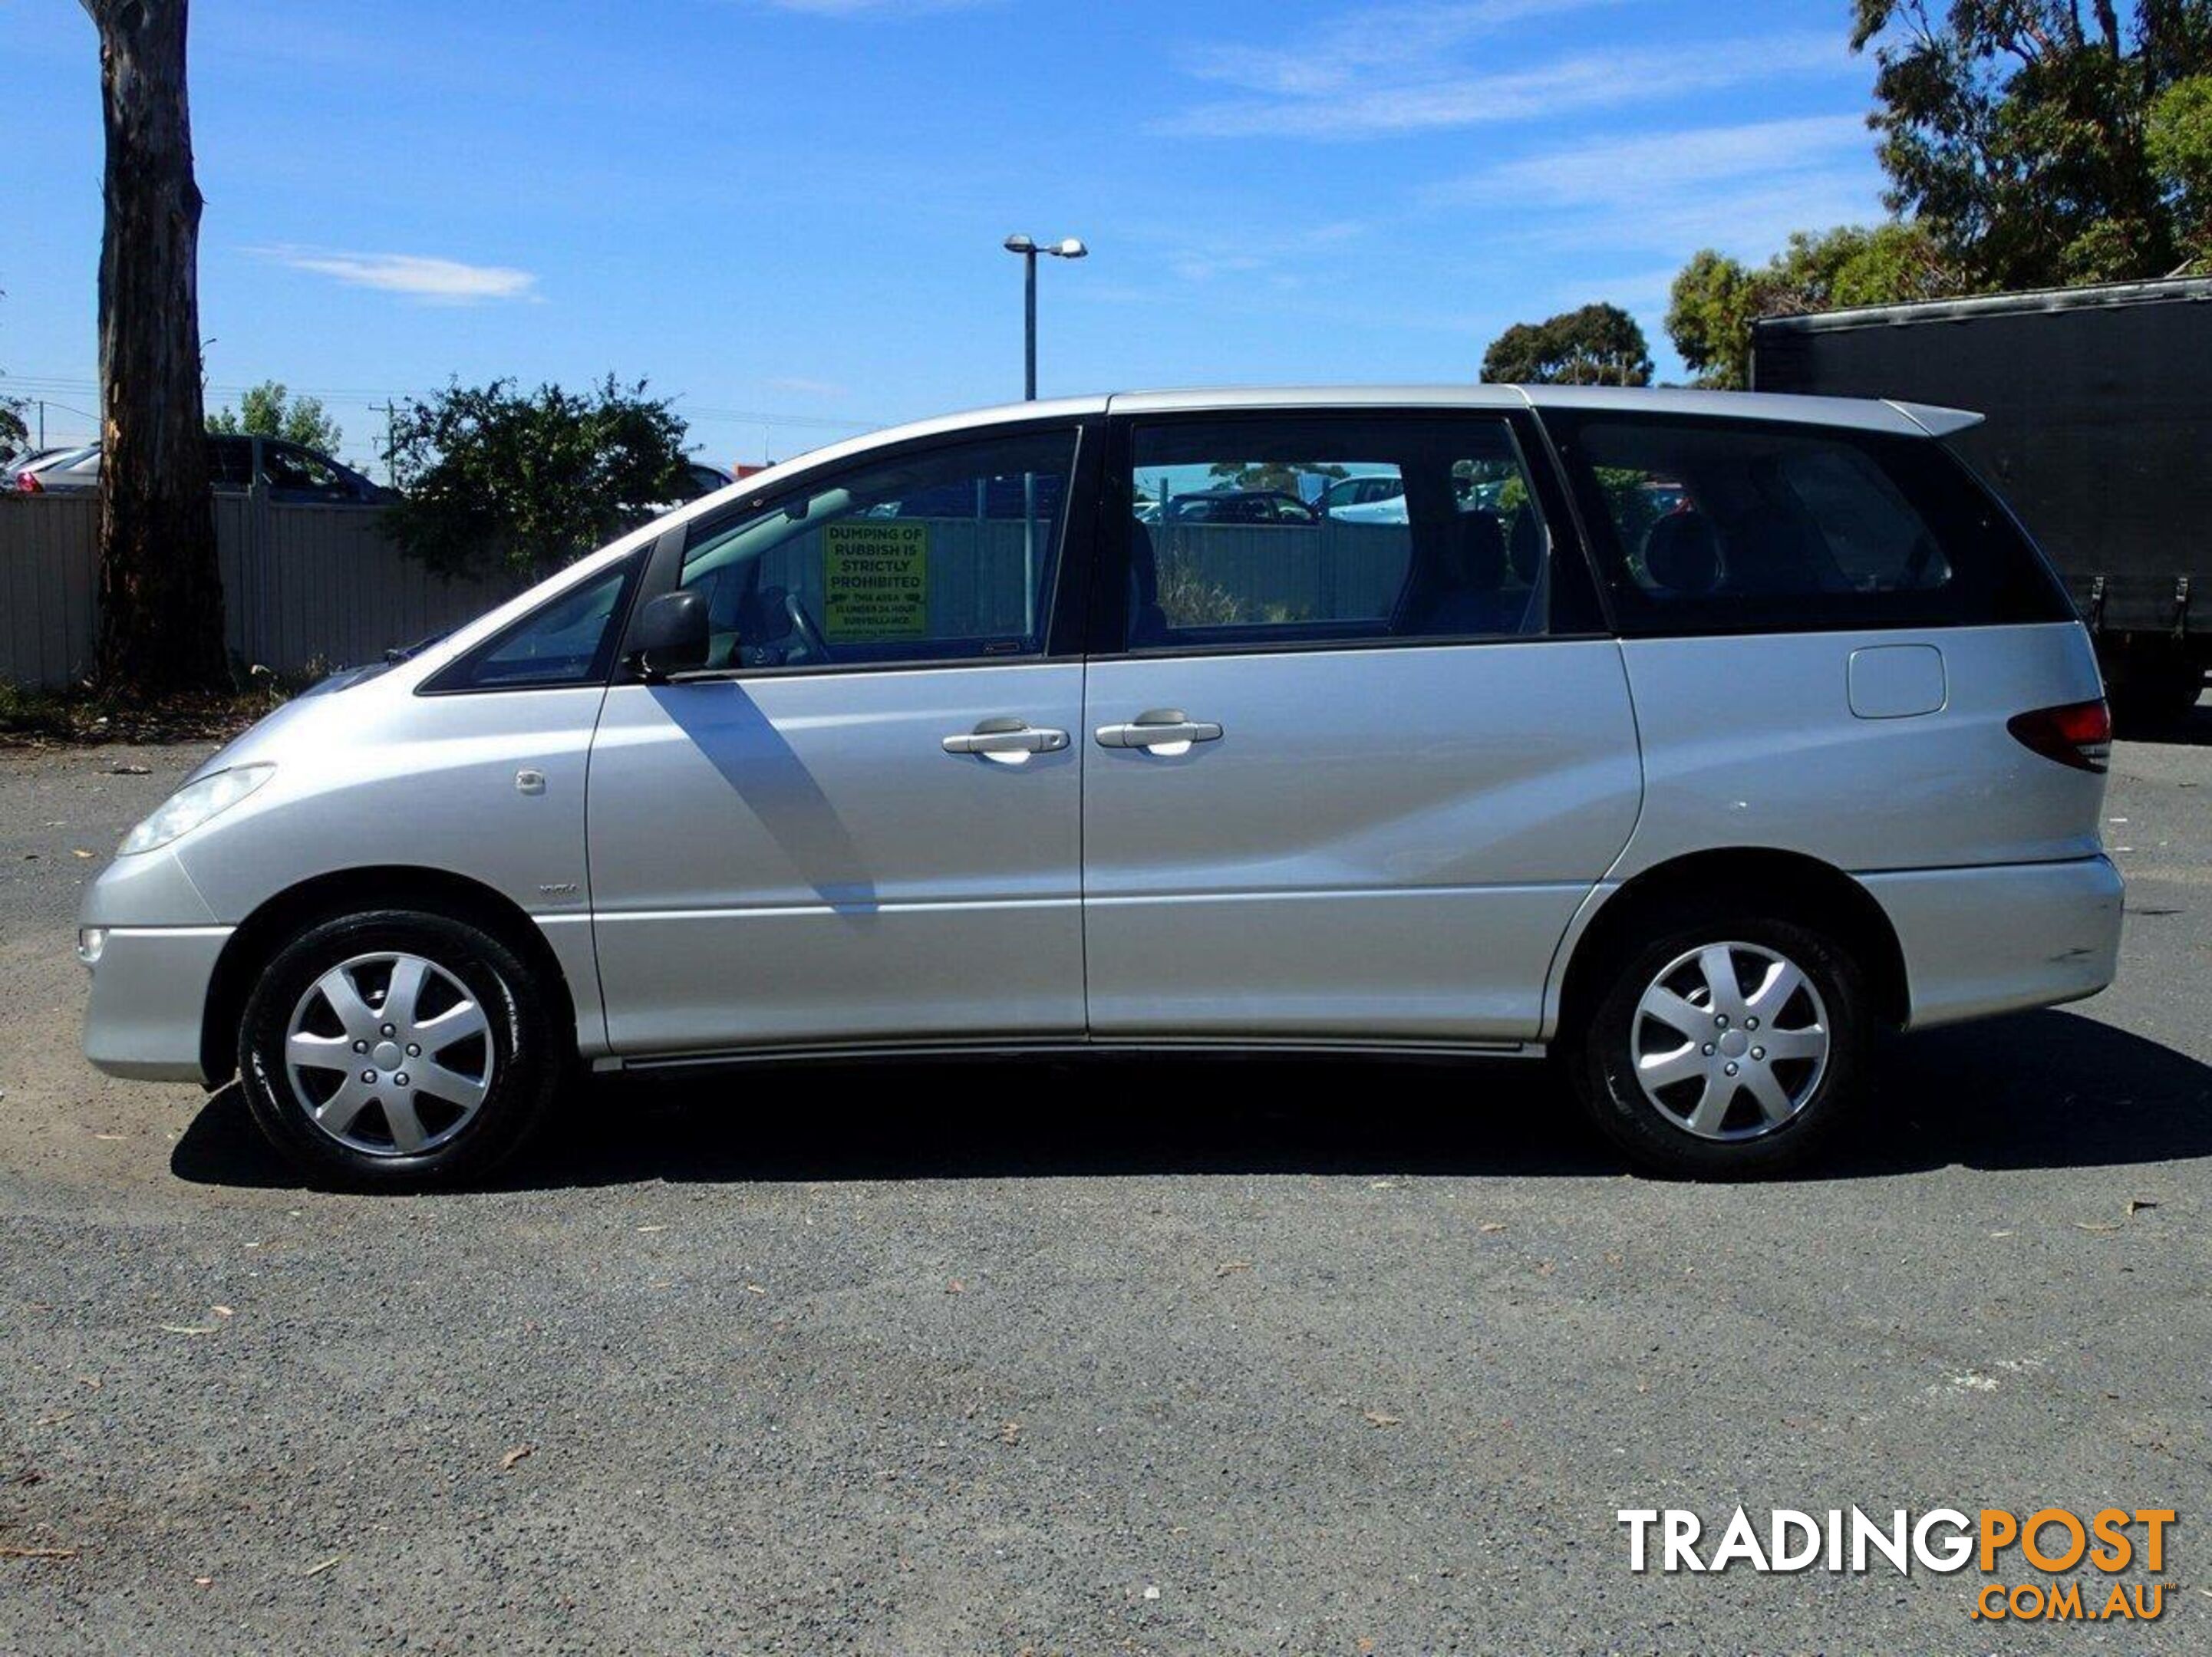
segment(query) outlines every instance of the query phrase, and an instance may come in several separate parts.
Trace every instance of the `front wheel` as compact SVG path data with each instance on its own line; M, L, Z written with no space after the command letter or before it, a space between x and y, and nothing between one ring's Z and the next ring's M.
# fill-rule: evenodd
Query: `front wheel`
M1783 1172L1811 1156L1847 1117L1870 1029L1864 974L1847 951L1820 931L1795 922L1739 914L1655 926L1630 944L1613 962L1568 1062L1577 1089L1601 1129L1640 1167L1661 1174L1700 1178L1753 1177Z
M308 928L276 955L250 994L241 1023L240 1065L245 1095L258 1126L278 1150L316 1174L336 1184L387 1189L416 1188L477 1177L515 1148L542 1117L562 1070L548 1000L530 967L500 938L472 925L423 912L386 911L337 918Z

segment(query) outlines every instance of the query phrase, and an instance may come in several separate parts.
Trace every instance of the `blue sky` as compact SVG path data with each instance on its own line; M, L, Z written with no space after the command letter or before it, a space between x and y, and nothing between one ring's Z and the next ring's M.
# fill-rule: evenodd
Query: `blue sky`
M1046 394L1152 385L1473 379L1486 344L1504 325L1601 298L1634 310L1670 372L1661 324L1667 281L1700 246L1764 258L1790 229L1880 216L1880 179L1863 124L1872 66L1847 52L1848 0L635 0L632 4L199 0L192 16L191 95L202 191L201 296L212 404L265 377L325 395L356 459L372 452L385 397L499 375L576 383L611 369L678 396L703 456L719 462L787 455L857 428L1019 395L1020 263L998 246L1009 231L1086 239L1092 258L1042 267L1042 388ZM67 0L0 0L0 129L13 189L0 259L0 390L50 398L49 435L83 432L92 404L100 139L96 44L89 21Z

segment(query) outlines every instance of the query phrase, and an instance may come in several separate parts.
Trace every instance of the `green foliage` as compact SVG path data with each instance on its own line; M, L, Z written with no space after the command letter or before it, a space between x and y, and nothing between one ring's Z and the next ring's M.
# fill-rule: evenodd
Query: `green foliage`
M326 415L320 399L307 395L292 400L284 384L270 379L250 388L242 395L238 410L227 406L206 417L207 428L211 434L230 435L244 434L282 439L334 456L342 440L342 428Z
M1893 222L1874 227L1839 227L1824 233L1796 232L1784 250L1755 270L1711 249L1696 254L1673 283L1666 325L1670 340L1702 387L1743 390L1748 380L1753 325L1759 318L1949 296L1965 290L1963 276L1945 261L1934 238L1917 223Z
M1649 385L1653 369L1645 337L1632 317L1615 306L1600 303L1553 316L1541 323L1513 325L1498 337L1485 354L1480 373L1484 381L1514 384L1596 384L1619 385Z
M387 525L404 550L443 574L493 566L530 576L543 575L643 521L684 494L685 424L663 400L646 398L646 381L623 386L611 374L581 395L548 384L525 396L501 379L477 389L455 384L426 400L406 404L397 420L392 458L404 498L387 516Z
M1893 209L1923 222L1972 290L2154 277L2172 272L2191 250L2202 254L2203 191L2185 181L2204 156L2203 90L2167 103L2168 96L2212 70L2211 0L1855 0L1854 50L1873 48L1877 65L1875 116Z
M2148 156L2174 215L2177 237L2189 259L2201 266L2212 264L2212 73L2192 76L2169 87L2152 106L2147 134Z

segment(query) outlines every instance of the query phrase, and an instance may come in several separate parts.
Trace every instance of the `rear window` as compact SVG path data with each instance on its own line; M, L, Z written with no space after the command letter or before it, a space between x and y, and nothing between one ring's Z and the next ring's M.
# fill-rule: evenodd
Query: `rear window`
M1583 507L1621 630L1639 634L1970 625L2069 620L2075 611L2049 568L2004 509L1954 457L1933 440L1820 428L1583 414L1550 418Z

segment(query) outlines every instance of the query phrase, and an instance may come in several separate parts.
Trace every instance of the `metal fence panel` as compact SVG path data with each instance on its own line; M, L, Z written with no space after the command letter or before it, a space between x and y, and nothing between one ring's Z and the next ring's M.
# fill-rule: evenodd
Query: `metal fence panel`
M459 625L520 590L513 578L445 580L404 556L381 531L382 507L275 503L258 491L213 496L219 572L224 586L226 646L240 662L290 674L373 659L385 649ZM0 497L0 680L27 688L57 689L81 681L91 669L97 623L99 503L93 494Z

